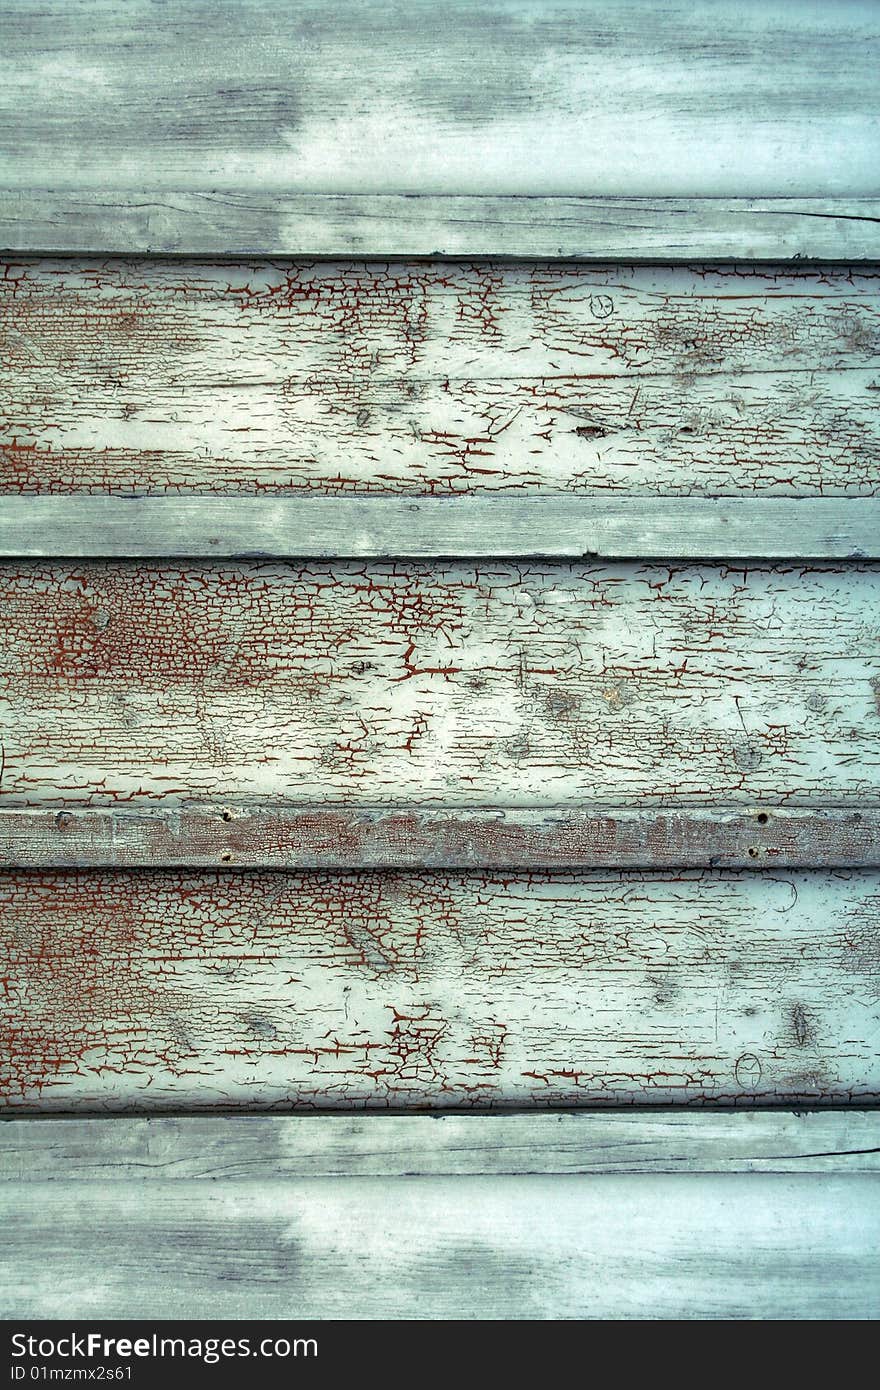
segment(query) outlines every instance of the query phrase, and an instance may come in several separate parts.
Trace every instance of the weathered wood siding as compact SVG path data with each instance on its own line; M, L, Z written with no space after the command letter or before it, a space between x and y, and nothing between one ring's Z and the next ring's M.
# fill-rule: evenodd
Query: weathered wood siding
M757 568L496 564L482 566L397 564L229 565L28 564L3 567L0 578L6 656L3 694L6 798L20 804L162 804L202 798L475 804L488 801L526 805L595 803L861 805L880 784L877 617L880 572L866 565Z
M2 1310L6 1318L53 1316L61 1303L70 1316L409 1317L873 1317L878 1314L878 1112L847 1110L818 1113L629 1112L429 1117L356 1116L9 1120L0 1127L0 1211L4 1220Z
M880 867L880 811L872 805L862 808L663 808L543 806L372 806L287 803L269 807L204 802L196 805L165 806L159 805L46 808L0 807L0 868L109 868L191 867L328 869L463 868L516 869L746 867Z
M880 157L876 109L880 8L868 1L718 0L296 1L4 0L0 70L0 1098L1 1314L7 1317L880 1317L880 913L880 396Z
M164 1184L171 1181L280 1181L332 1177L501 1176L690 1173L796 1173L805 1175L875 1173L880 1171L880 1109L678 1109L601 1109L560 1112L437 1113L397 1115L332 1111L324 1114L183 1115L115 1116L111 1124L100 1117L10 1118L0 1126L0 1182Z
M0 484L5 492L277 492L442 494L480 492L617 494L623 496L869 497L878 494L877 354L880 343L880 282L876 268L712 268L388 264L234 263L14 260L0 279L0 349L6 371L0 425Z
M208 1107L476 1107L521 1105L842 1103L876 1098L880 1085L876 976L880 930L880 881L876 873L390 873L341 874L37 872L0 877L6 973L2 1002L3 1090L7 1106L43 1110Z
M212 256L372 257L387 260L411 255L439 260L475 257L607 262L611 260L673 263L798 261L870 263L880 259L880 199L872 197L819 198L552 196L314 194L271 191L102 188L98 190L0 189L0 249L10 253L177 254Z
M6 1318L52 1318L61 1305L70 1318L122 1317L471 1319L650 1318L876 1318L880 1309L880 1192L875 1175L584 1176L360 1178L274 1182L181 1181L155 1184L39 1183L0 1184L4 1266L0 1310Z
M0 144L7 187L102 192L108 187L184 191L395 193L715 195L877 195L876 75L880 53L877 8L870 0L836 0L833 5L766 0L732 3L599 0L390 0L380 4L311 0L280 6L267 0L179 0L173 7L144 0L6 1L0 88Z
M860 560L880 558L880 498L777 498L573 497L331 497L103 496L7 495L0 518L0 558L296 559L515 559L812 560Z
M183 1115L115 1116L111 1124L100 1117L9 1118L0 1127L0 1182L163 1184L172 1181L281 1182L306 1178L697 1173L796 1173L804 1175L875 1173L880 1171L880 1109L678 1109L610 1109L558 1112L438 1113L397 1115L333 1111L322 1114Z

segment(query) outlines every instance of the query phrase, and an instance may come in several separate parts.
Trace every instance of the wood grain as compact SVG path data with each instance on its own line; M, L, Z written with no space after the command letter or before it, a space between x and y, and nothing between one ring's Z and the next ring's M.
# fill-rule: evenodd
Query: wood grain
M285 493L606 493L616 496L876 497L880 460L876 365L880 341L880 296L876 268L666 268L337 263L228 263L74 259L9 261L0 280L0 348L5 374L0 423L0 486L6 493Z
M7 1112L44 1113L232 1109L467 1109L651 1104L767 1106L873 1104L880 1090L877 988L880 880L871 872L487 873L268 873L55 871L0 876L5 992L0 1000L1 1090Z
M70 1318L414 1318L876 1318L880 1308L880 1186L871 1175L612 1176L363 1178L250 1183L226 1182L0 1184L3 1227L2 1314L8 1319L55 1317L60 1306Z
M16 564L0 571L6 653L3 695L4 795L13 806L168 806L207 800L261 808L330 801L358 806L681 807L872 807L880 785L877 688L880 670L876 633L880 571L866 565L751 568L495 563L475 565L364 564Z
M273 6L8 0L0 67L0 358L0 546L3 625L0 855L21 868L0 875L0 1103L0 1203L3 1231L2 1317L880 1317L878 1122L879 1079L880 880L877 859L878 577L878 501L877 347L879 250L876 6L550 0ZM674 559L801 559L799 566L675 566ZM59 557L192 557L188 564L57 563ZM764 1110L779 1104L822 1107L807 1117ZM828 266L731 265L808 258Z
M876 91L879 22L871 0L839 0L832 6L771 0L695 0L684 7L646 0L489 0L477 8L466 0L390 0L382 5L308 0L284 8L265 0L216 0L208 14L200 0L159 7L147 0L7 1L0 80L0 143L7 187L70 193L142 189L147 169L153 194L235 189L241 194L277 192L797 197L877 196Z
M0 866L18 868L91 867L366 868L418 868L729 867L880 867L880 809L802 810L773 808L736 811L673 808L655 813L623 808L590 809L507 807L348 807L324 804L266 809L225 805L184 806L173 809L90 808L75 810L0 809Z
M6 1118L0 1125L0 1184L94 1182L100 1184L141 1184L189 1182L278 1182L317 1178L662 1173L855 1173L880 1171L880 1109L691 1111L655 1110L409 1115L358 1114L209 1116L205 1115L97 1118Z
M470 558L817 559L880 559L880 499L586 498L345 498L92 498L45 496L5 498L0 516L0 558L87 557L128 558Z
M824 198L679 198L402 195L295 193L272 190L213 189L196 192L151 188L102 190L0 189L0 250L13 254L55 253L74 254L353 257L510 258L553 260L663 262L876 262L880 257L880 199L868 197Z

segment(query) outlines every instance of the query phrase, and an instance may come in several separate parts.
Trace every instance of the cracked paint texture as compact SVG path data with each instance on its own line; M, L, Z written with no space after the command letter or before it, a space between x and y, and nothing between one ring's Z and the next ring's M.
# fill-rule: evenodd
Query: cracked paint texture
M27 563L0 570L6 656L1 709L4 749L2 795L14 805L163 804L202 799L449 803L694 805L733 804L857 805L880 785L875 681L880 673L880 571L870 566L725 567L561 564L368 564L356 563L188 565Z
M3 1104L16 1109L224 1107L451 1107L663 1103L839 1103L873 1098L880 1082L878 965L880 961L880 879L872 872L733 873L706 870L681 873L386 873L48 872L0 875L0 931L6 965L0 987Z
M877 352L880 345L880 280L875 269L816 267L656 267L263 261L230 263L113 260L14 260L0 268L0 354L6 378L0 413L0 488L12 492L384 492L454 494L484 491L876 496L878 484Z

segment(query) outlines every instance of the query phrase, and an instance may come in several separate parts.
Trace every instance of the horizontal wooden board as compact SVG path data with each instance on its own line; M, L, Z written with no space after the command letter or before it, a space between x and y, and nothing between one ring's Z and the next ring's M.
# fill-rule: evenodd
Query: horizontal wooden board
M74 871L4 874L0 879L5 992L0 1000L0 1089L9 1112L135 1111L224 1108L466 1108L635 1104L738 1105L875 1103L880 1092L878 973L880 878L871 872L489 873L240 873Z
M362 1178L250 1183L217 1182L0 1184L0 1216L3 1224L0 1311L5 1318L176 1318L344 1318L427 1319L694 1318L874 1318L880 1315L880 1186L875 1176L732 1175L399 1178Z
M491 0L477 7L465 0L392 0L380 6L342 0L330 7L317 0L281 7L266 0L214 0L209 23L201 0L158 7L147 0L7 1L0 78L0 144L7 187L78 193L142 188L147 170L153 193L236 189L240 194L278 192L695 196L836 196L877 194L876 75L880 53L877 12L870 0L838 0L834 5L790 4L785 0L696 0L684 6L646 0Z
M0 1184L93 1182L101 1184L196 1181L275 1182L317 1178L657 1173L841 1173L880 1172L880 1110L843 1109L787 1111L652 1110L410 1115L359 1114L210 1116L206 1115L96 1118L6 1118L0 1125Z
M877 496L880 468L877 357L880 346L880 296L877 269L660 268L490 265L149 262L145 261L13 260L0 280L0 345L5 371L0 421L0 489L5 492L449 493L494 491L642 495Z
M161 188L75 190L0 188L0 250L12 253L208 255L212 256L281 255L317 257L536 258L591 261L680 262L707 260L727 262L846 261L851 264L880 260L880 201L876 198L669 198L455 195L343 195L235 188L195 192Z
M0 514L0 558L42 557L175 558L484 558L855 559L880 558L880 499L628 498L437 498L415 499L356 497L330 498L147 498L4 497Z
M711 807L875 806L880 779L877 621L880 571L870 566L745 568L510 564L340 564L17 564L0 570L5 648L3 698L4 790L8 805L160 805L231 799L236 805L307 803L439 805Z
M0 866L24 868L69 867L387 868L748 867L880 867L880 808L800 810L779 808L732 811L683 808L645 812L630 808L591 809L507 807L350 807L325 805L262 808L225 805L182 806L173 809L89 808L73 810L0 809Z

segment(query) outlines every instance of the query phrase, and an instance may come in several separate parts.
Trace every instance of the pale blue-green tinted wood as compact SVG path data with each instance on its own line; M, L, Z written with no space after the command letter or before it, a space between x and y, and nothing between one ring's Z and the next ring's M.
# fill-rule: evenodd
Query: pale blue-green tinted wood
M880 1311L880 1181L874 1176L727 1175L378 1178L254 1182L195 1181L150 1184L30 1183L0 1187L4 1239L0 1310L6 1318L58 1317L449 1318L874 1318Z
M281 6L266 0L185 0L166 6L144 0L6 1L0 64L0 186L68 192L142 189L147 173L154 190L302 193L815 197L876 196L880 190L876 89L880 16L872 1L696 0L675 6L660 0L439 0L390 0L382 5L311 0Z

